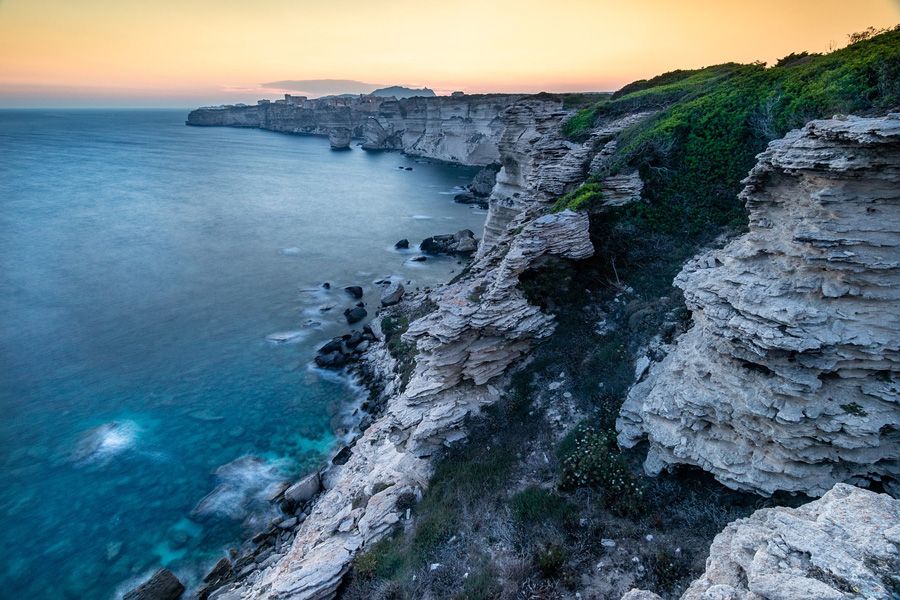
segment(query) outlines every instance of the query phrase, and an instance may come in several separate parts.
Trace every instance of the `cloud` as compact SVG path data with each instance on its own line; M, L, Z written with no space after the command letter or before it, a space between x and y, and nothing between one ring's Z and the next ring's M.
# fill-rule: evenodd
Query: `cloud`
M302 92L312 96L339 94L367 94L386 85L382 84L367 83L355 80L341 79L307 79L303 80L283 80L259 84L264 88L276 90Z

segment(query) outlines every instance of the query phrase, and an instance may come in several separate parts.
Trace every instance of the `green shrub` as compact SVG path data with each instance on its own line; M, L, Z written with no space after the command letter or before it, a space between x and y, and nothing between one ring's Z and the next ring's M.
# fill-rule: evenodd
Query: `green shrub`
M422 557L427 556L442 542L451 536L456 527L455 515L448 512L432 512L420 518L416 525L412 543L415 552Z
M562 468L561 489L574 489L580 487L591 487L602 491L605 506L619 513L630 513L640 509L643 496L643 490L629 468L623 457L615 449L615 435L613 431L600 431L590 426L580 426L561 444Z
M565 122L562 129L564 135L569 138L576 139L580 138L592 129L598 113L599 104L586 108L582 108Z
M549 544L539 549L535 556L535 564L542 575L546 578L557 578L562 574L567 558L567 554L565 549L555 544Z
M599 183L593 182L586 182L576 189L560 197L552 206L551 212L560 212L564 210L578 210L598 201L602 198L602 189Z
M387 538L378 542L366 551L357 553L353 561L354 576L364 580L376 578L389 578L402 571L406 566L406 558L394 542L393 538Z
M666 549L660 549L648 558L648 568L642 579L649 588L661 591L670 591L685 580L690 581L692 573L691 562L683 552L673 552Z
M502 591L502 587L498 581L494 570L490 563L487 562L482 565L465 579L462 592L455 598L458 600L490 600L499 597Z
M559 525L574 511L573 507L563 498L545 489L537 487L530 487L514 495L510 503L513 516L516 521L521 524L530 525L546 522Z
M610 120L633 112L648 111L656 113L620 133L616 153L610 163L609 174L627 167L638 168L645 183L644 195L650 202L629 206L631 220L644 222L642 229L684 236L715 235L717 227L744 227L747 217L737 196L743 179L767 143L815 118L825 118L837 113L866 114L884 112L900 105L900 27L877 35L875 30L853 38L862 40L825 55L794 54L768 69L763 63L747 64L730 63L694 70L675 71L627 85L610 98L578 111L563 127L563 132L576 140L582 138L598 120Z

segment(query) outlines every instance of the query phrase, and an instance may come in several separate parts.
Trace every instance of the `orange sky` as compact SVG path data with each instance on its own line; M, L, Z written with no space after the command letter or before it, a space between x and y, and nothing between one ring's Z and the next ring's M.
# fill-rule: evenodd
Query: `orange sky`
M728 61L770 61L796 50L823 51L846 44L846 34L872 25L882 27L900 23L900 0L760 0L752 1L642 0L384 0L0 0L0 105L5 106L186 106L278 96L278 90L260 88L260 83L278 80L340 78L379 84L428 85L439 92L607 90L615 89L628 82L677 68L691 68Z

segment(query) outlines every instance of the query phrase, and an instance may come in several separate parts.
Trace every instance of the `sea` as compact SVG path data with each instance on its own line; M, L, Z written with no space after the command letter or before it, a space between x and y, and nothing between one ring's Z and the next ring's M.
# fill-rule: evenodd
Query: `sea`
M453 202L453 195L473 177L476 169L425 161L394 152L331 151L327 139L247 129L186 127L187 110L0 110L0 597L37 599L114 599L164 566L191 586L223 555L266 524L273 509L266 499L275 486L319 467L341 441L363 394L350 379L312 366L316 348L350 329L342 313L357 302L342 288L360 284L371 317L379 303L379 281L390 278L413 290L446 281L462 268L455 257L430 257L424 262L411 261L423 237L470 228L480 237L484 211ZM409 251L393 247L402 237L410 240Z

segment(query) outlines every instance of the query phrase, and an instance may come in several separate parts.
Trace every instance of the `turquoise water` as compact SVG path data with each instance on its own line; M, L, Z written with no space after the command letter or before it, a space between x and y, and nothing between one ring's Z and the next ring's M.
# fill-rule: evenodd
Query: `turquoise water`
M326 140L245 129L186 127L184 111L0 111L0 514L0 596L25 598L111 598L164 564L190 582L266 518L266 487L317 466L342 433L342 417L354 407L359 393L343 379L308 366L321 341L348 329L340 313L354 302L341 289L344 285L363 284L370 309L377 304L376 280L389 275L423 286L446 280L457 263L447 258L414 263L392 245L405 236L414 244L429 235L467 227L479 232L484 214L452 202L453 188L470 180L473 170L419 162L396 153L330 152Z

